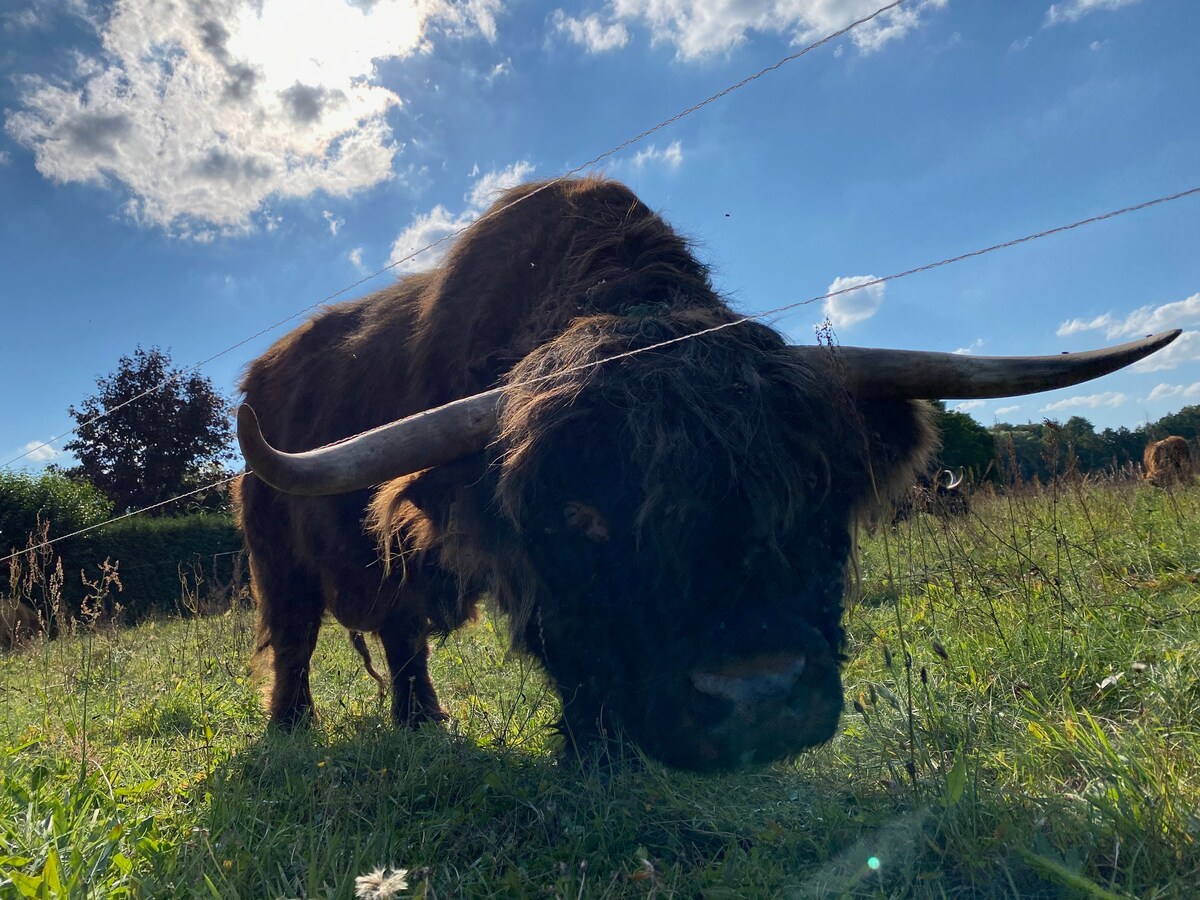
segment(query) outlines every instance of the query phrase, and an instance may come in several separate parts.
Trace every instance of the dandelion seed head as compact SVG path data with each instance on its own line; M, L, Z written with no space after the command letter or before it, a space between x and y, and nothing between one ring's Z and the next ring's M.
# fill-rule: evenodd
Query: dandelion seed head
M408 889L408 870L403 868L397 869L381 867L369 873L355 878L355 896L361 900L390 900Z

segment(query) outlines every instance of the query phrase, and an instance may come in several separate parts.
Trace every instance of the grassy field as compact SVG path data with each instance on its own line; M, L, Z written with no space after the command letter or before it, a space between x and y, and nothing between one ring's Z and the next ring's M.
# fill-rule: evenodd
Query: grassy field
M947 524L926 516L863 539L858 602L847 618L852 641L843 729L832 743L789 764L735 776L698 777L628 762L583 767L557 759L548 729L557 702L534 667L507 657L501 628L487 619L437 648L434 674L455 725L409 733L391 730L372 683L338 627L324 630L313 677L322 721L311 733L269 735L246 666L253 617L246 611L70 634L0 656L0 897L353 897L356 878L383 867L408 870L403 897L1191 897L1200 879L1200 490L1163 493L1137 484L1067 484L978 503L969 519Z

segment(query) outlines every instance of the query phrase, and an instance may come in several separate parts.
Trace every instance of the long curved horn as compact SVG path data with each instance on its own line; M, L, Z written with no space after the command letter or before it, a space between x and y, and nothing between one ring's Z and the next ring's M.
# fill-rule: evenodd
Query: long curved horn
M1015 396L1066 387L1107 374L1144 358L1175 340L1182 331L1177 329L1104 349L1048 356L982 357L963 354L850 347L796 346L791 348L806 365L824 366L843 381L847 391L857 397L875 399L981 399Z
M298 453L277 451L263 437L256 415L247 404L238 409L237 438L248 466L262 481L286 493L305 496L324 496L360 490L396 477L449 462L485 448L495 427L503 389L498 388L378 427L325 447ZM1180 333L1179 329L1107 349L1043 357L977 357L945 353L842 347L835 348L807 346L790 348L805 365L827 368L856 396L877 399L959 399L1013 396L1064 387L1104 375L1149 355L1174 340Z
M496 426L501 389L494 389L378 427L330 445L305 452L288 453L275 449L263 437L257 416L248 404L240 405L237 415L237 438L247 465L261 480L285 493L304 496L322 496L353 492L402 475L450 462L484 448Z
M964 471L961 467L957 475L949 469L944 469L941 474L949 476L948 480L944 487L947 490L954 490L962 483L964 475Z

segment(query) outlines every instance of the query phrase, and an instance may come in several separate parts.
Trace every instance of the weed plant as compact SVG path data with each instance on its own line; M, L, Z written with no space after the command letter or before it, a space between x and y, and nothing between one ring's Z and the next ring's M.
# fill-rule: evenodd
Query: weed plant
M486 618L436 647L433 674L455 724L410 732L391 729L386 707L339 627L324 628L312 675L320 719L311 730L287 736L269 732L247 669L253 613L240 601L213 615L157 619L126 630L82 621L0 657L0 897L354 897L355 879L382 867L408 869L404 897L1192 897L1200 877L1200 489L1160 491L1132 481L1068 478L975 500L970 517L948 521L925 515L863 537L855 606L848 612L847 708L836 740L789 763L736 775L700 777L664 769L628 747L582 764L559 758L551 729L558 703L537 669L507 653L502 624Z

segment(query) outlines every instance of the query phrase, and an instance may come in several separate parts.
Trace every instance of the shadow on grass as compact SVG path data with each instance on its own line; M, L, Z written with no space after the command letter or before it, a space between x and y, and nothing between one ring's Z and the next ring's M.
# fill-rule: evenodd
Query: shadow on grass
M751 897L898 896L1062 896L1073 863L1050 853L1031 859L1016 847L999 847L991 859L964 858L953 847L979 845L979 835L954 835L970 823L1011 821L1014 809L968 809L966 798L955 808L891 791L876 782L847 780L842 766L777 767L752 773L715 777L671 772L648 762L592 765L482 746L430 726L416 733L394 731L381 720L363 720L353 734L266 734L219 768L197 790L196 801L205 805L198 829L183 845L174 871L145 886L150 896L201 890L224 897L353 897L355 877L382 867L409 869L409 897L618 897L622 896ZM832 763L832 749L816 753ZM1047 871L1040 858L1064 871ZM1016 833L1037 830L1027 822Z

